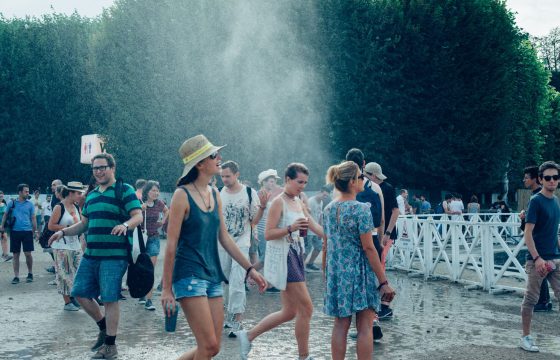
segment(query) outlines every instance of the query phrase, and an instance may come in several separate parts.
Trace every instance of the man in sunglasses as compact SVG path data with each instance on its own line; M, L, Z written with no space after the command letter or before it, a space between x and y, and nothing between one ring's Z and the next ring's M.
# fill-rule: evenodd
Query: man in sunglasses
M557 298L560 298L560 245L558 237L558 228L560 221L560 208L557 197L553 194L557 188L560 177L560 166L554 162L548 161L539 166L539 178L542 185L541 191L531 197L525 219L526 223L524 233L525 240L528 250L526 266L527 280L526 290L521 309L523 336L520 341L520 347L527 351L538 353L539 349L530 333L531 323L534 307L538 301L542 282L547 279L554 291Z

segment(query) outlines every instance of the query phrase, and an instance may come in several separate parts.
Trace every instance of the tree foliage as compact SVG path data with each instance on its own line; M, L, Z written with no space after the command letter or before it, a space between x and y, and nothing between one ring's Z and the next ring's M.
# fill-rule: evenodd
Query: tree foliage
M289 162L302 161L311 167L313 188L321 184L327 165L342 159L349 147L363 148L369 161L379 161L393 184L416 188L482 192L494 191L506 172L517 180L523 167L557 154L560 125L558 93L548 86L549 75L526 36L515 25L513 16L501 0L418 0L238 1L222 2L163 0L156 4L147 0L120 0L96 19L54 14L38 19L0 19L0 141L3 149L1 186L9 188L24 180L36 187L55 178L88 180L87 167L77 164L80 136L91 132L106 135L110 151L116 155L119 173L130 182L137 177L158 178L169 191L181 170L177 150L183 139L203 132L216 144L228 144L223 157L240 162L243 178L254 180L259 172L270 167L280 170Z

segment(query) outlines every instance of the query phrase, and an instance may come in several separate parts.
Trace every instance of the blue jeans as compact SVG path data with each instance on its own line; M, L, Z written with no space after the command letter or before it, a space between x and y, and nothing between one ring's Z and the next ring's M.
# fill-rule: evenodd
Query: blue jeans
M118 301L121 290L122 278L127 269L128 264L127 260L95 259L83 257L77 271L71 293L72 297L92 298L96 298L100 295L103 302L114 302Z
M213 283L206 280L201 279L195 276L189 276L189 277L181 279L173 283L173 288L175 293L175 297L178 301L182 298L191 297L197 297L202 296L210 298L221 297L223 296L223 289L221 283Z

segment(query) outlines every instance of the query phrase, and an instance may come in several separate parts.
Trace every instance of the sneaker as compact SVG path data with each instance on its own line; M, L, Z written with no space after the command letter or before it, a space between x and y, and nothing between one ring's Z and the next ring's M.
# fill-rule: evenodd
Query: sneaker
M19 284L20 280L19 277L14 277L12 281L11 280L11 284Z
M162 283L160 282L157 287L156 290L161 293L162 291Z
M534 306L534 312L547 312L552 310L552 304L550 303L539 303Z
M33 274L29 273L26 278L26 282L29 283L33 282Z
M140 299L139 297L138 303L142 305L146 304L146 299L145 297L141 297Z
M243 329L241 323L238 321L232 321L231 324L231 329L228 334L228 337L231 338L235 338L237 337L236 333L237 333Z
M122 295L122 293L119 294L119 299L120 301L127 300L127 298L126 297Z
M378 316L379 320L383 321L387 320L391 320L393 316L393 312L391 308L389 306L383 305L381 307L380 313L379 311Z
M46 271L53 274L55 273L55 269L54 266L50 266L52 267L45 268Z
M227 315L226 315L223 328L225 329L229 329L232 328L232 322L234 322L234 314L231 314L227 313Z
M251 350L252 345L248 338L247 331L245 330L241 330L236 334L240 344L240 355L242 360L246 360L248 359L248 355Z
M316 264L310 263L312 264L307 264L305 267L305 271L308 272L320 272L321 270L320 268L315 265Z
M56 286L57 285L56 280L51 280L53 281L49 281L48 284L49 285Z
M520 347L524 350L531 352L539 352L539 349L536 344L534 340L531 336L532 335L528 335L523 337L520 339Z
M8 254L4 254L6 255L2 255L2 259L6 262L7 262L13 259L13 256Z
M103 344L98 350L96 354L91 357L91 359L117 359L118 354L116 345L109 345Z
M77 311L80 309L71 302L68 303L64 305L64 310L67 311Z
M268 294L274 294L282 292L278 289L274 287L270 287L272 288L269 288L264 292Z
M151 311L155 311L156 309L154 305L153 304L151 299L147 299L149 300L146 300L144 307L147 310Z
M373 340L376 342L382 339L383 337L383 335L380 324L378 320L374 320L373 327Z
M96 297L98 298L94 298L94 299L97 303L99 306L104 306L104 304L102 300L101 301L100 297Z
M96 351L101 348L104 344L106 336L106 330L101 330L103 331L99 331L97 339L95 343L91 348L91 351Z

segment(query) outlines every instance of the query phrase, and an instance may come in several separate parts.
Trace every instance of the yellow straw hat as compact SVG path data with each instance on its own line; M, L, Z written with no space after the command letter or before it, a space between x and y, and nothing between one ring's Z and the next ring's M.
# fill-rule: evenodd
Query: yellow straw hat
M187 175L196 164L226 146L215 146L203 135L197 135L184 141L179 149L179 153L185 166L181 178Z

